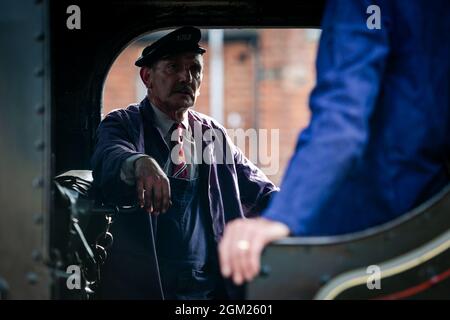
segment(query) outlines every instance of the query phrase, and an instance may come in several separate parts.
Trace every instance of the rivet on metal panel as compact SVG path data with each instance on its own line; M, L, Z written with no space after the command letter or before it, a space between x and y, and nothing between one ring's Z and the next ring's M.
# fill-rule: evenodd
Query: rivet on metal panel
M56 267L61 269L62 267L63 269L64 264L62 260L57 260L55 263L55 265Z
M37 213L33 215L33 222L37 225L39 225L43 223L43 215L39 213Z
M35 40L39 42L42 42L45 38L44 33L42 32L40 32L35 35Z
M328 274L322 274L320 277L319 281L321 286L325 285L331 278L332 277Z
M4 278L0 277L0 300L6 300L9 290L9 286L7 282Z
M36 113L39 115L40 115L44 114L45 110L45 108L44 104L38 104L35 108Z
M39 67L35 69L34 74L37 77L42 77L44 74L44 69L41 67Z
M33 188L42 188L43 186L43 178L41 177L35 177L37 178L33 179L32 184Z
M262 265L261 267L260 274L258 274L262 277L268 277L270 275L271 271L271 267L268 265Z
M38 262L42 260L42 256L41 252L37 249L34 249L32 252L31 256L32 256L33 261L34 261Z
M53 263L56 267L56 268L60 269L64 266L61 255L60 251L56 249L52 249L51 251L50 258Z
M29 272L26 274L26 278L29 284L33 285L37 283L38 281L38 275L34 272Z
M35 148L39 151L45 150L44 149L45 145L44 141L40 140L37 140L35 143Z

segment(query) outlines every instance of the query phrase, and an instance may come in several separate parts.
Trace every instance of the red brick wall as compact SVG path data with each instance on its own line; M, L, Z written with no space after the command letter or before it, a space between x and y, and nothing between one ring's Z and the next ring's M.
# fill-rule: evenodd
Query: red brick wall
M231 128L227 120L231 113L238 114L241 118L241 128L272 129L280 129L279 154L279 173L269 176L275 183L279 184L287 163L293 151L299 132L308 124L310 115L308 105L308 98L315 81L315 70L314 66L317 47L317 39L310 38L307 30L293 29L267 29L258 31L258 38L256 46L248 41L225 41L224 49L224 127ZM105 83L103 102L103 113L105 114L115 108L125 107L129 104L137 101L136 90L139 69L134 66L134 62L140 54L144 46L139 43L130 46L121 53L112 67ZM195 110L209 115L209 76L208 53L204 57L204 76L200 93ZM274 162L277 157L272 154ZM207 43L201 45L207 48Z
M139 68L134 66L134 62L140 55L142 50L142 46L137 45L133 45L126 48L117 58L112 66L105 82L103 96L103 108L102 112L104 116L113 109L126 107L128 105L137 101L136 96L136 80L139 75Z
M270 178L279 182L294 148L299 132L308 125L310 116L308 101L309 94L315 82L315 59L317 48L317 41L307 40L307 32L303 30L292 29L272 30L261 31L260 50L262 70L262 77L259 87L259 104L258 115L260 128L279 129L280 133L279 149L280 173Z

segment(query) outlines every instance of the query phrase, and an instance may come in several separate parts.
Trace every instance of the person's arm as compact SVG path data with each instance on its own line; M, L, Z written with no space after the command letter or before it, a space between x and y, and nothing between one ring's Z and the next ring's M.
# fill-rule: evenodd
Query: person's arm
M136 181L135 168L135 164L137 160L143 157L149 157L148 155L144 154L136 154L127 158L123 163L121 167L120 176L121 180L130 186L135 185Z
M353 166L361 159L369 138L370 119L379 93L389 51L389 3L382 1L349 1L336 0L327 2L317 62L317 83L310 97L310 105L312 116L310 124L301 135L281 185L282 190L274 199L268 209L264 214L265 218L281 222L287 225L294 235L308 235L310 226L317 226L322 217L318 216L322 207L336 190ZM378 4L381 9L381 30L367 28L366 21L369 16L366 11L370 4Z
M283 180L280 192L276 194L261 218L253 219L236 219L227 224L219 248L221 270L224 277L232 277L236 284L251 280L259 273L261 252L268 243L289 235L307 235L309 227L321 220L319 213L322 206L336 190L354 164L361 159L369 138L369 123L379 92L389 52L389 1L367 1L329 0L326 8L317 63L317 84L310 98L312 118L309 126L301 135ZM367 7L372 4L379 4L381 8L382 30L370 30L366 27Z
M234 150L234 157L240 193L241 203L246 217L252 217L260 215L268 205L271 199L279 190L260 169L249 160L245 156L239 148L235 147Z
M117 111L107 115L104 120L100 123L96 133L96 144L94 153L92 157L91 162L93 169L93 174L96 187L100 190L105 201L112 202L118 204L130 204L131 199L135 198L134 186L126 183L121 178L122 167L127 159L140 154L133 143L126 128L124 116L122 111Z
M102 122L97 131L97 140L95 152L92 158L93 174L95 183L97 187L101 192L105 201L117 204L125 204L129 205L137 203L151 213L157 214L167 211L170 205L170 189L168 178L155 160L147 155L137 151L135 146L131 140L130 135L125 126L132 126L133 124L123 118L122 111L109 114Z
M276 194L261 218L253 219L236 219L227 224L219 248L220 265L223 277L232 277L236 285L252 279L259 273L261 252L268 243L289 235L307 235L310 224L317 224L318 214L322 206L335 191L355 163L361 159L369 138L369 123L379 92L389 52L389 1L341 0L329 0L326 7L317 63L317 84L311 96L310 103L312 118L309 126L300 136L297 146L281 185L281 191ZM382 30L370 30L366 27L367 7L372 4L379 4L381 8Z

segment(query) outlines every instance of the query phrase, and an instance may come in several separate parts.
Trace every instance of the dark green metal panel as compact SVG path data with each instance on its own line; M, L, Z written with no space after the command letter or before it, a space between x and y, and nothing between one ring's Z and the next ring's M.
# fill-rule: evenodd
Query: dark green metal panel
M47 93L48 87L48 68L46 51L48 36L45 22L46 4L41 1L19 1L8 0L0 2L0 42L2 46L0 53L0 95L1 99L0 134L0 202L1 206L0 219L0 298L23 299L49 298L49 290L48 271L43 262L47 255L46 219L45 214L49 210L50 152L49 97Z
M410 253L427 244L450 230L450 185L439 194L421 206L409 213L387 224L356 233L342 236L313 238L290 238L275 243L267 248L262 259L263 275L258 278L247 287L247 298L252 299L313 299L323 286L330 283L334 278L346 272L356 269L366 270L369 265L376 265L381 266L385 263L402 255ZM365 284L351 290L343 291L341 296L335 298L373 298L390 294L421 283L426 280L445 271L450 268L447 249L432 259L426 261L415 268L409 269L391 278L381 279L381 290L369 290ZM421 297L443 298L441 286L436 286ZM450 295L450 289L447 285L446 296Z

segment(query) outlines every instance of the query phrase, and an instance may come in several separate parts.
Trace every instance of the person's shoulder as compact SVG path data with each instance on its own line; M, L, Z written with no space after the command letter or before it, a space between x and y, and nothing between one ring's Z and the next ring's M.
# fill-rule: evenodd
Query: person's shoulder
M131 120L135 117L140 115L140 104L138 103L133 103L135 104L131 104L124 108L120 108L114 109L111 111L105 116L104 121L107 120L111 120L124 121Z
M135 104L131 104L124 108L117 108L110 111L105 117L121 117L134 114L139 113L139 103L133 103Z
M201 124L210 128L219 129L223 131L225 131L225 127L216 120L210 116L207 115L191 109L189 111L194 120L200 122Z

